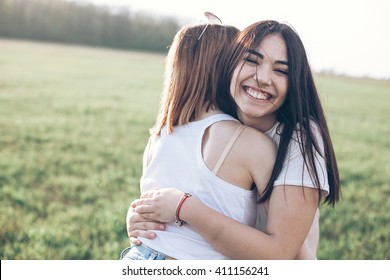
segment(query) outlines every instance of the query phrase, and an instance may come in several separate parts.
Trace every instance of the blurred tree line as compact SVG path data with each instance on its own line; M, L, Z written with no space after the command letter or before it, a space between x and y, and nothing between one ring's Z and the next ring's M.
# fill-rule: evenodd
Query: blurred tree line
M164 52L179 28L179 23L173 18L167 17L161 18L153 17L144 13L133 13L125 7L113 8L88 4L78 4L74 2L45 0L0 0L0 37L58 42L128 49L135 49Z

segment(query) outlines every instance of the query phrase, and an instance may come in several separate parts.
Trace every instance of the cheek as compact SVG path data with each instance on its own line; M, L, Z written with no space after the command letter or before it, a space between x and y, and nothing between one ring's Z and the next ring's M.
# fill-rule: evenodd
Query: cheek
M287 95L287 94L282 95L284 96L280 96L280 99L278 100L278 104L277 106L279 110L281 106L282 108L282 106L285 102Z
M238 82L238 72L236 69L233 74L232 79L230 85L230 93L234 99L235 95L236 97L236 93L238 90L238 85L237 80Z
M279 95L279 99L280 107L283 104L286 99L287 95L288 87L288 82L286 81L282 81L278 84L277 89Z
M234 71L232 77L230 85L230 92L233 98L235 98L238 94L238 92L240 88L240 83L244 80L245 80L246 71L245 70L246 68L244 62L241 62L236 66Z

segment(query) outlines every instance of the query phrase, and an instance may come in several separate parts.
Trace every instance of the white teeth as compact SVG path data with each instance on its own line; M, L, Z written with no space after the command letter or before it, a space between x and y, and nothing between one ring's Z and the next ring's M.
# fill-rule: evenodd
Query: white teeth
M271 98L272 96L269 94L254 90L253 88L247 87L246 86L245 90L249 95L257 99L262 100L267 100Z

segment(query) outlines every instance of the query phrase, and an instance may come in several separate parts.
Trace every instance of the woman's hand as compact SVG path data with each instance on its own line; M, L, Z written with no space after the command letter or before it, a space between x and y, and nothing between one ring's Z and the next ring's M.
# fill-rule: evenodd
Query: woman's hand
M148 239L152 239L156 237L156 233L152 231L147 230L165 230L165 225L162 223L153 220L147 219L138 214L139 213L134 212L134 208L130 206L127 213L126 222L127 233L129 238L130 242L135 245L140 245L141 241L137 237L143 237Z
M172 188L168 188L166 189L159 189L147 192L141 196L141 198L133 202L130 206L134 208L134 212L138 213L143 218L147 220L151 220L158 221L163 223L174 222L175 220L175 214L176 208L180 200L184 193L178 189Z

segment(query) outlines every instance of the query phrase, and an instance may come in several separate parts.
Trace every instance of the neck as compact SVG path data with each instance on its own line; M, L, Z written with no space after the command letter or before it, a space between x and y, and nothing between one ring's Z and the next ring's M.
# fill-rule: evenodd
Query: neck
M204 119L208 117L216 114L220 114L223 113L221 110L217 109L209 109L206 113L206 109L204 107L203 109L200 113L195 120L197 121L200 120Z
M248 117L239 112L238 115L238 119L245 125L256 129L264 133L268 131L273 127L276 122L276 116L256 117Z

